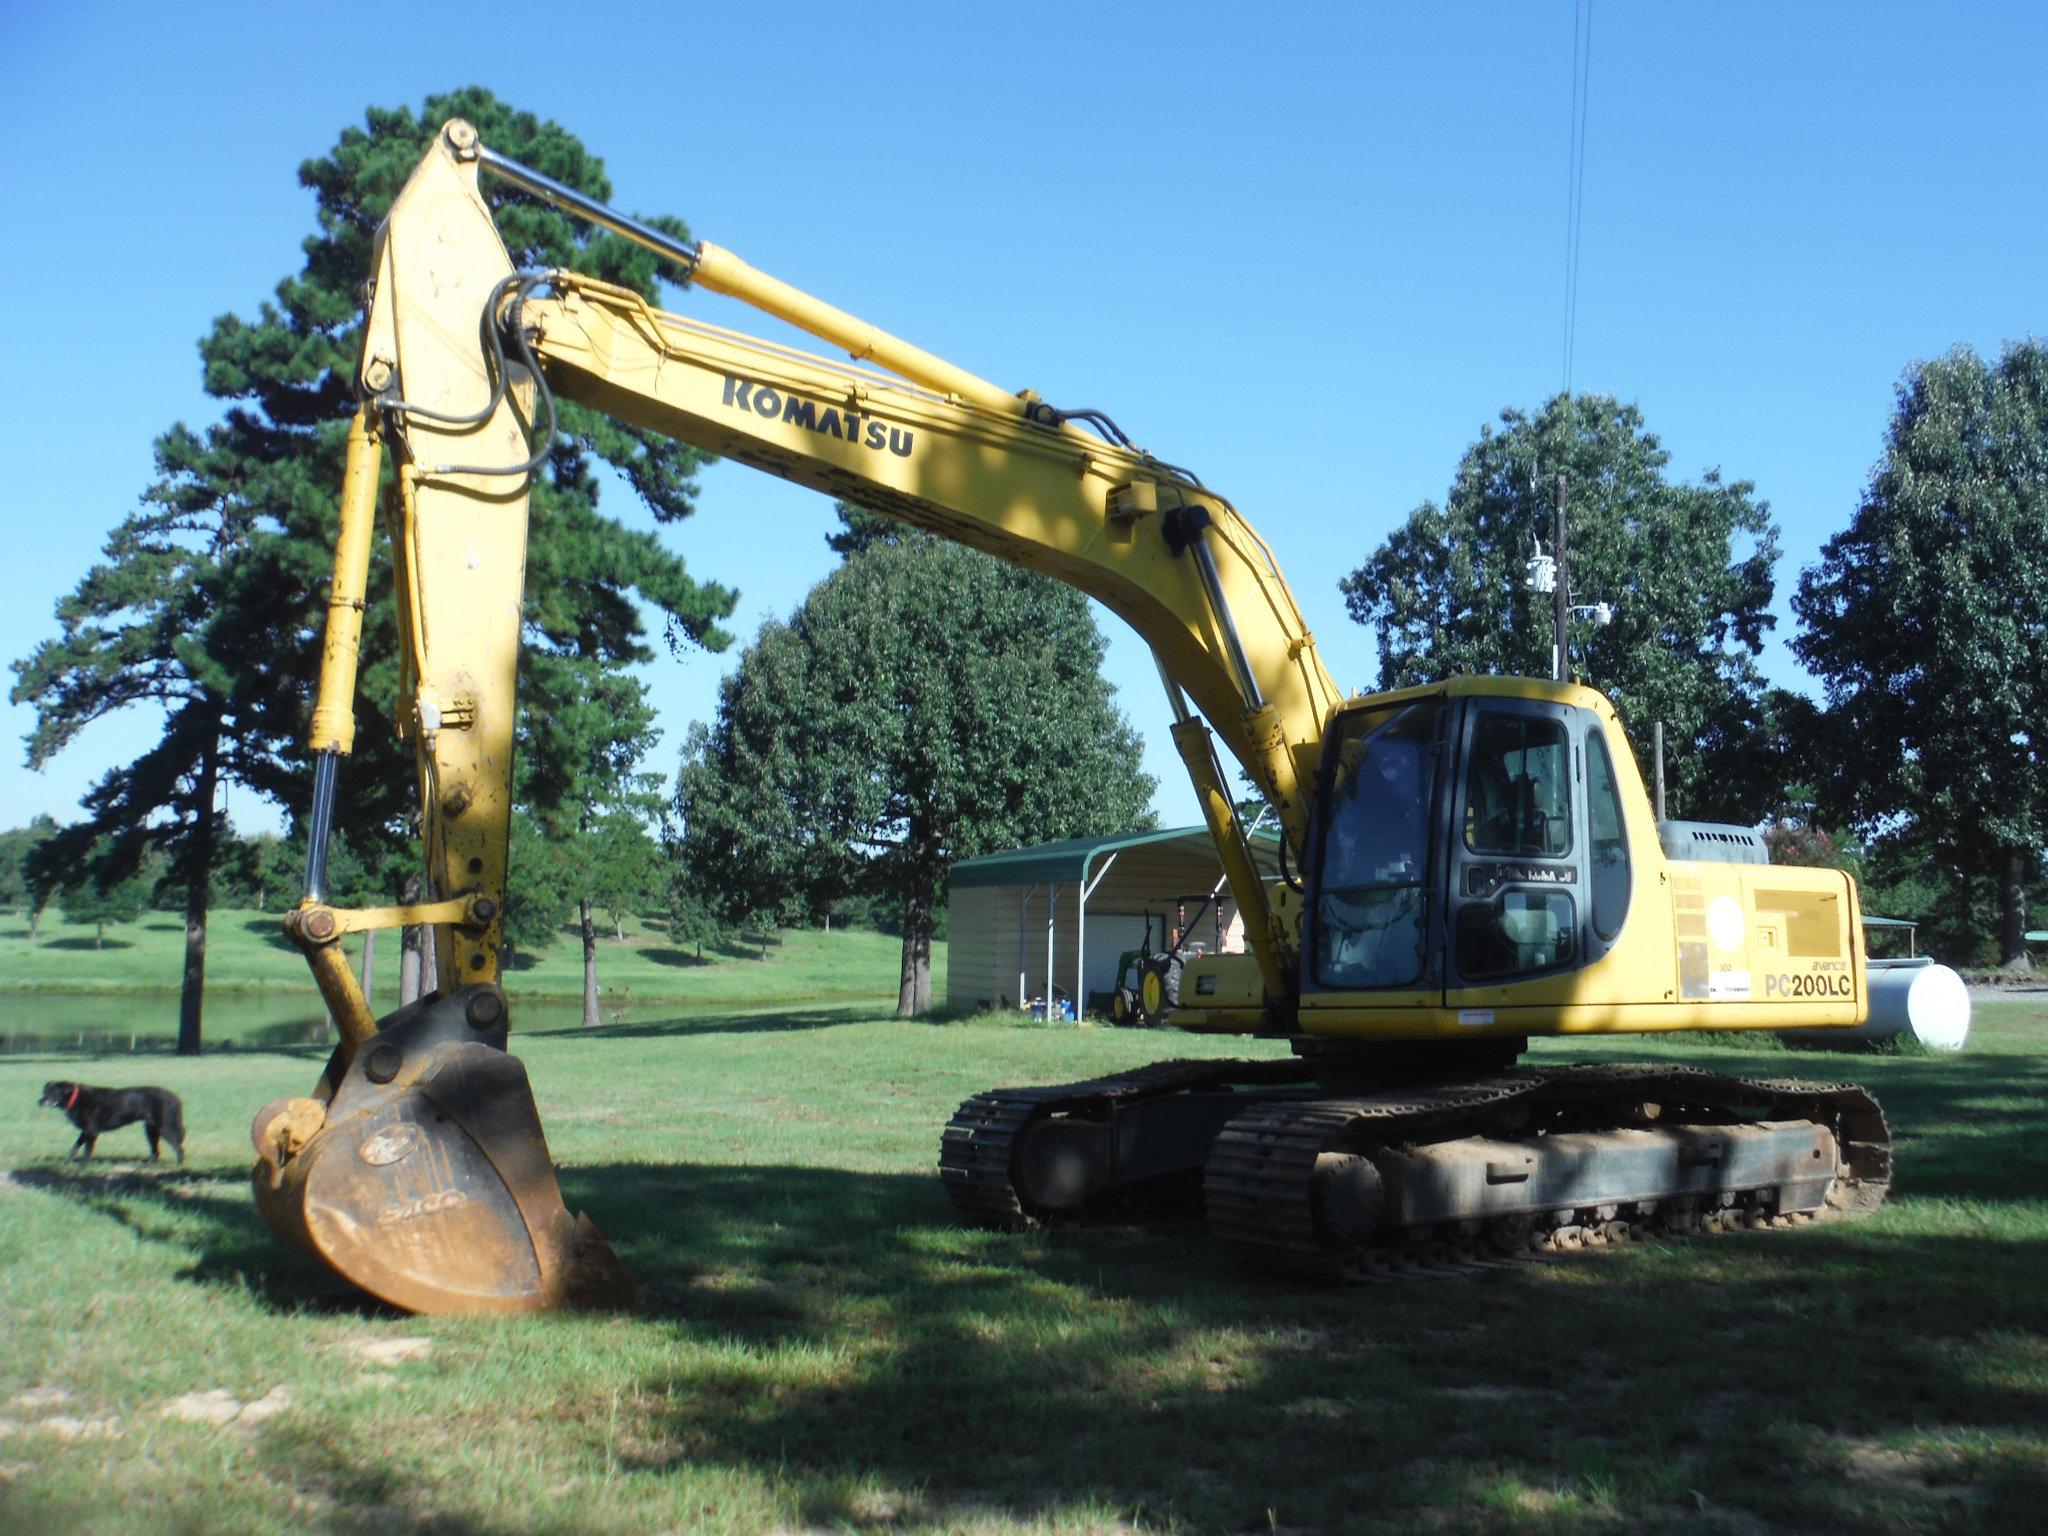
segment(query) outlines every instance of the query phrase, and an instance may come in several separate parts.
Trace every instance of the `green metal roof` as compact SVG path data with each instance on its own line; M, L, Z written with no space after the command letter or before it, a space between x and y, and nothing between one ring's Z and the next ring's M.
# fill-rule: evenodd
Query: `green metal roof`
M1918 927L1917 920L1909 920L1870 915L1865 915L1862 920L1865 928L1898 929L1913 929Z
M1214 850L1206 826L1187 827L1075 839L1003 851L953 863L950 881L955 888L1072 882L1098 870L1102 856L1132 847L1186 840L1206 851ZM1277 830L1261 829L1253 839L1259 843L1277 842Z

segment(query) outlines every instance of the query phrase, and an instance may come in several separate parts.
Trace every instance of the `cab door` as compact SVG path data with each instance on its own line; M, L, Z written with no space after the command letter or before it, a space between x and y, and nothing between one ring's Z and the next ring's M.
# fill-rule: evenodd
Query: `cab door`
M1453 737L1457 706L1434 694L1400 703L1353 708L1338 715L1327 738L1312 835L1303 926L1301 1005L1305 1011L1372 1008L1398 1024L1402 1013L1439 1006L1443 983L1438 961L1442 880L1442 780Z
M1478 697L1465 700L1452 788L1445 895L1447 962L1444 972L1446 1006L1507 1001L1501 989L1521 982L1568 973L1583 963L1588 908L1583 780L1583 711L1550 702L1501 697Z

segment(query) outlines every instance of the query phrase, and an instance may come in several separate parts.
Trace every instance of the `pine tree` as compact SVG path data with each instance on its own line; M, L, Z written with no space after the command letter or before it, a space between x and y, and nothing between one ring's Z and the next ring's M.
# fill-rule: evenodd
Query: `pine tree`
M228 407L222 420L202 430L176 425L157 442L158 479L108 542L107 557L59 607L60 636L17 665L16 697L39 711L28 758L40 767L92 720L132 707L157 707L166 719L161 740L135 764L113 771L89 792L81 839L111 834L128 857L152 842L169 848L186 899L187 951L179 1050L197 1051L207 912L220 826L213 808L219 784L229 779L303 815L311 781L300 745L315 671L360 332L360 297L377 226L441 121L464 116L492 146L600 199L611 195L601 164L569 133L473 88L427 99L421 111L373 109L298 177L315 196L318 231L304 243L305 262L252 317L222 316L201 343L206 390ZM558 707L586 674L545 666L561 657L608 672L649 658L639 605L658 613L669 646L722 647L734 593L691 579L681 558L599 512L598 461L616 468L659 522L675 521L692 511L698 452L564 402L554 451L533 495L523 672L534 694L521 720ZM409 756L388 724L400 707L389 576L375 561L367 611L356 759L345 773L338 821L362 855L401 880L410 868L414 783ZM486 185L501 232L520 267L566 266L654 295L654 257L614 236L595 232L503 185ZM565 777L540 762L538 783Z

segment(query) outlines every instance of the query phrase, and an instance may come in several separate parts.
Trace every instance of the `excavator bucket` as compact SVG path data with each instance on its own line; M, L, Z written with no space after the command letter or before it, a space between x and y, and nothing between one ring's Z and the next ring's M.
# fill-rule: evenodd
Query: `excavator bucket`
M524 1067L506 1051L506 1001L496 986L475 985L399 1009L344 1064L338 1051L314 1097L276 1101L259 1113L251 1131L259 1157L252 1174L257 1204L277 1233L363 1290L397 1307L424 1313L528 1311L563 1306L614 1307L631 1302L632 1278L592 1223L565 1208Z

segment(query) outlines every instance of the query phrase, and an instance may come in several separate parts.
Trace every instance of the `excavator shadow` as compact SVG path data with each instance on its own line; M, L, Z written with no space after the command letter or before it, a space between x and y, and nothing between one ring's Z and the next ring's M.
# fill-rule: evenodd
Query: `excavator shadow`
M904 1524L972 1522L983 1513L1120 1508L1191 1528L1249 1528L1268 1506L1295 1528L1346 1529L1363 1501L1397 1512L1498 1497L1501 1487L1568 1488L1596 1476L1637 1508L1666 1482L1772 1515L1791 1497L1819 1527L1861 1496L1853 1468L1815 1447L1867 1445L1936 1425L1965 1441L2048 1419L2048 1377L1999 1365L1999 1343L2048 1336L2048 1235L2035 1224L1996 1231L1924 1235L1909 1212L1867 1222L1654 1244L1557 1264L1343 1291L1247 1278L1207 1246L1198 1227L1093 1227L1019 1236L960 1227L932 1174L672 1162L582 1165L563 1170L564 1196L612 1235L641 1285L637 1305L614 1316L632 1421L616 1456L628 1475L713 1464L772 1478L795 1498L805 1528L871 1529L875 1482L905 1491ZM274 1242L251 1206L240 1169L90 1171L34 1166L12 1176L187 1256L180 1280L238 1290L277 1314L391 1315Z
M640 1315L684 1344L638 1384L646 1412L629 1465L653 1472L704 1460L789 1475L807 1528L861 1528L860 1479L919 1490L923 1515L937 1521L1065 1503L1133 1509L1194 1528L1244 1528L1253 1491L1298 1528L1345 1529L1361 1498L1400 1505L1482 1497L1507 1477L1537 1488L1568 1485L1592 1466L1677 1465L1715 1489L1798 1481L1818 1511L1834 1477L1799 1447L1837 1436L1860 1442L1939 1421L1966 1430L2040 1422L2048 1395L2021 1376L1986 1379L1985 1336L2039 1334L2048 1317L2039 1289L2048 1237L1940 1239L1855 1224L1664 1243L1566 1263L1341 1291L1248 1278L1207 1246L1199 1227L1093 1228L1020 1236L959 1228L932 1178L799 1168L678 1165L581 1169L565 1180L570 1198L617 1235L642 1284Z
M1968 1201L2038 1200L2048 1187L2048 1061L2036 1055L1984 1050L1953 1057L1880 1061L1881 1070L1867 1076L1893 1124L1906 1128L1896 1158L1895 1197L1941 1197ZM1799 1076L1820 1077L1821 1063L1801 1060L1794 1069Z
M270 1310L286 1313L331 1313L378 1317L398 1317L398 1311L370 1298L277 1240L253 1207L246 1168L152 1166L114 1170L66 1165L17 1167L9 1176L16 1185L58 1195L144 1239L181 1250L189 1259L176 1278L203 1285L229 1285L242 1289Z
M1151 1226L1086 1225L1019 1237L961 1226L935 1174L860 1172L822 1167L635 1162L567 1165L558 1170L567 1207L589 1212L640 1281L640 1312L697 1326L709 1319L744 1333L756 1317L771 1333L816 1275L853 1294L914 1291L935 1275L948 1293L973 1293L963 1275L1036 1275L1114 1292L1228 1297L1227 1312L1245 1306L1359 1304L1378 1315L1389 1295L1503 1292L1500 1277L1322 1293L1244 1277L1208 1244L1196 1220ZM2048 1064L2033 1055L1985 1053L1962 1059L1894 1060L1852 1074L1878 1092L1910 1155L1902 1158L1894 1199L2031 1200L2048 1186ZM17 1184L56 1193L151 1240L175 1244L191 1254L181 1279L239 1285L276 1310L382 1308L273 1238L253 1206L244 1168L52 1164L16 1169ZM873 1015L859 1005L692 1017L551 1033L589 1037L812 1030ZM1798 1235L1762 1250L1774 1266L1868 1240L1868 1227L1858 1224ZM1778 1055L1742 1065L1820 1077L1810 1061ZM1580 1265L1594 1294L1614 1264L1598 1257ZM322 1051L303 1045L289 1054L314 1059Z

